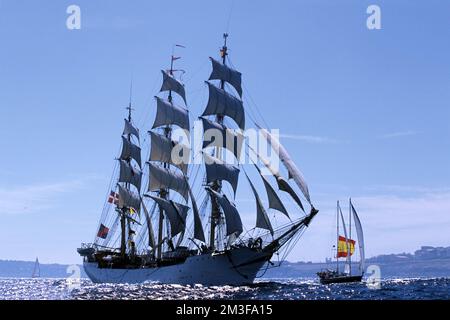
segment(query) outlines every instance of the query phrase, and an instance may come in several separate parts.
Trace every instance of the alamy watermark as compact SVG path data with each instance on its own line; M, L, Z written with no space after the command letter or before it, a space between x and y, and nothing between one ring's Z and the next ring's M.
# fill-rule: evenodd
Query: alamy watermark
M381 268L377 265L369 265L367 268L367 273L369 276L367 277L366 284L369 289L381 289Z
M79 266L77 265L71 265L67 267L66 272L66 273L70 275L66 278L66 282L67 288L70 292L71 291L75 289L79 289L81 285L81 270Z
M70 15L67 17L66 24L67 29L72 30L80 30L81 28L81 8L77 5L71 5L67 7L66 12L66 13Z
M377 5L371 5L367 7L366 13L370 15L369 16L366 21L366 25L369 30L380 30L381 28L381 8Z
M234 129L228 129L224 130L213 128L203 130L202 121L195 121L192 135L186 130L179 128L174 128L171 132L171 139L176 142L171 151L171 162L176 165L185 164L202 164L204 160L208 163L217 160L206 156L200 156L205 154L212 155L210 151L215 150L221 152L220 157L221 161L232 164L236 161L240 164L257 164L260 160L266 165L260 170L263 175L269 175L273 172L278 172L280 167L280 160L279 129L260 129L250 128L246 130ZM188 152L186 147L192 150L192 155ZM213 156L219 158L217 152Z

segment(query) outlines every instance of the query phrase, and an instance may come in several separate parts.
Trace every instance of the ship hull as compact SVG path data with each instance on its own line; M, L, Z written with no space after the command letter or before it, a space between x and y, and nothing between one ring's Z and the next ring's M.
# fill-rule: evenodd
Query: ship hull
M257 251L246 248L239 248L218 254L204 254L188 257L185 262L175 265L134 269L121 269L99 268L97 263L93 262L84 262L84 268L86 273L93 282L98 283L129 283L156 282L164 284L177 284L188 285L199 284L211 286L228 285L244 285L253 283L258 272L271 257L272 253L261 251Z
M359 276L341 276L329 278L320 278L320 283L323 284L342 283L343 283L362 282L362 275L357 275Z

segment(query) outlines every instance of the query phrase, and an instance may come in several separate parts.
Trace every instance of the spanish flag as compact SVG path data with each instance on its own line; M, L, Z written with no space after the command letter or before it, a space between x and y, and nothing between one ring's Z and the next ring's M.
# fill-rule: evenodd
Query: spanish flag
M338 258L343 257L347 257L347 242L350 249L350 256L353 255L355 248L355 240L349 239L344 238L346 237L340 236L339 237L338 245L337 256Z

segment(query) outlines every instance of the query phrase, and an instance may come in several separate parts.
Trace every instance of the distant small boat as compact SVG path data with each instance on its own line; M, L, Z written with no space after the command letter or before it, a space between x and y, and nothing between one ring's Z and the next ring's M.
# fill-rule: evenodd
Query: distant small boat
M31 276L33 278L40 278L40 266L38 258L36 257L35 263L34 266L33 272Z
M327 269L317 273L322 284L357 282L361 282L364 274L364 260L365 260L363 232L360 220L350 198L349 205L349 236L347 236L347 232L343 215L338 200L337 205L337 231L336 270ZM351 239L351 218L353 214L357 236L357 240L360 254L359 273L354 275L352 274L351 263L351 257L355 249L355 240ZM339 271L339 258L346 258L346 262L343 273ZM339 235L339 215L341 218L344 234L344 236Z

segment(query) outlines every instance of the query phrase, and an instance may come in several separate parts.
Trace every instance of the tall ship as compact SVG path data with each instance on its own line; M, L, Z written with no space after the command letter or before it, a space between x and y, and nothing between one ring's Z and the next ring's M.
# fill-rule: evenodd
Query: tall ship
M336 241L336 269L331 269L323 270L317 273L322 284L354 282L361 282L364 274L365 258L364 235L360 219L352 203L351 199L349 199L348 230L347 229L341 207L338 200L337 204L336 219L337 228L336 232L337 236ZM352 270L352 257L355 252L356 243L358 244L359 252L359 257L358 270ZM357 241L352 238L352 215L356 231ZM340 232L340 220L342 225L343 237ZM344 259L343 267L340 262L339 258Z
M318 211L312 204L308 188L303 175L277 137L251 116L243 104L242 74L234 68L228 56L227 39L228 35L224 33L224 43L220 51L220 60L211 58L212 71L206 85L209 93L207 105L197 121L203 125L200 151L193 154L190 141L192 132L185 87L180 78L183 73L173 65L180 58L172 53L169 70L162 70L162 84L159 95L155 96L156 114L153 124L144 139L133 118L131 97L121 139L122 145L111 180L102 214L93 243L83 243L77 251L83 258L84 270L94 283L137 283L152 281L167 284L240 285L251 283L269 268L279 266L293 248ZM258 149L250 145L244 133L249 117L262 139L283 164L284 172L272 164ZM244 182L253 198L255 223L249 226L243 223L251 220L248 214L241 216L236 197L238 189ZM253 160L243 164L244 149L247 157ZM141 148L148 150L144 163ZM267 197L264 203L261 195L264 191Z

